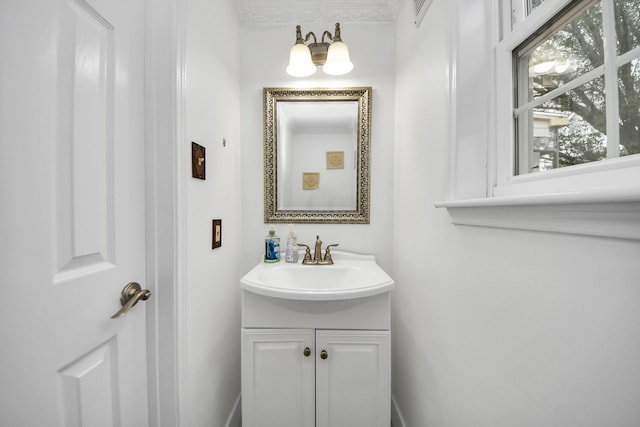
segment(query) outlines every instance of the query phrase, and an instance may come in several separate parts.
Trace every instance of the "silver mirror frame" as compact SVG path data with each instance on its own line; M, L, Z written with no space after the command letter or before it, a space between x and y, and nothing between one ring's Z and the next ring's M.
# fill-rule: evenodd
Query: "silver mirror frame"
M263 88L264 115L264 223L365 224L370 224L370 171L369 167L370 151L370 124L372 87L349 87L347 88L314 88L310 89L294 88ZM278 206L277 190L278 186L277 166L278 162L277 119L277 105L278 101L315 101L319 102L328 101L358 101L358 115L356 205L355 210L281 210Z

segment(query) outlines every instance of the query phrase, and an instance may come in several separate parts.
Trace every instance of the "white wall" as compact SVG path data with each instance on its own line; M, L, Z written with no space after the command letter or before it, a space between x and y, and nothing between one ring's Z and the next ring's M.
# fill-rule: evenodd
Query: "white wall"
M380 263L386 270L391 270L392 220L392 196L394 85L393 77L394 69L394 29L392 24L358 24L341 22L341 37L349 47L354 70L345 76L333 77L325 75L320 68L313 76L306 78L291 78L284 72L289 60L289 50L295 41L295 23L288 25L241 25L240 43L241 51L241 75L242 171L243 249L242 264L245 271L250 269L263 257L264 237L270 227L264 223L263 195L263 110L262 87L332 87L369 86L373 87L371 146L371 225L331 225L299 224L295 226L299 243L313 244L317 233L325 244L338 243L341 249L377 255ZM314 31L318 36L325 30L333 31L336 22L312 23L301 23L303 32ZM287 224L275 224L276 233L283 239L287 238L288 228Z
M351 49L355 70L342 78L331 78L320 72L307 79L290 79L284 71L295 32L293 25L238 25L228 6L202 0L188 0L186 137L183 148L184 170L190 170L189 144L192 139L207 147L207 181L186 180L186 282L181 290L181 331L185 332L181 397L183 426L225 425L239 392L239 324L238 277L260 260L267 227L263 222L262 86L373 86L371 174L371 225L296 225L300 242L311 242L318 233L325 243L341 243L341 248L375 254L398 283L393 295L393 398L400 415L394 426L474 426L506 427L640 425L640 363L640 268L640 246L637 242L451 225L447 210L434 208L434 202L445 199L449 190L449 12L452 1L435 0L419 30L415 28L407 1L395 25L342 23L343 37ZM465 66L457 100L469 111L487 112L486 92L478 90L484 70L479 50L479 69ZM456 172L466 184L473 183L478 170L465 174L466 163L484 160L482 148L473 156L460 157ZM223 248L210 251L210 220L223 218ZM466 121L458 114L458 136L473 145L473 117ZM482 30L482 20L465 22L466 38ZM303 31L333 29L332 23L303 23ZM488 134L479 119L476 135L480 148ZM461 0L461 10L470 10L475 0ZM286 237L287 225L275 225L279 236ZM236 37L242 52L234 53Z
M470 227L452 225L446 210L434 208L434 201L445 200L449 186L449 126L448 70L450 56L449 37L449 9L456 3L449 0L435 0L419 29L415 29L407 1L396 24L396 83L393 260L397 287L393 295L393 397L406 427L470 426L505 427L640 425L640 339L640 267L640 243L632 241ZM485 116L488 105L482 77L486 71L481 49L476 53L476 65L459 70L463 80L458 83L458 101L465 109ZM475 21L465 22L461 43L467 37L482 37L483 23L480 14ZM486 145L487 132L481 123L474 140L481 147ZM470 182L477 170L465 174L464 160L456 166L458 175ZM469 11L478 0L460 0L460 10ZM461 122L458 129L472 145L474 138ZM485 162L481 154L474 162ZM402 425L398 417L393 426Z
M237 18L229 1L188 0L186 8L185 71L186 80L185 139L180 144L185 190L184 205L179 207L185 217L186 233L180 256L184 263L184 282L179 284L180 360L180 420L182 426L226 426L240 395L240 314L238 285L239 273L238 261L241 250L241 221L240 198L241 188L239 74L239 56L235 42L238 31ZM206 147L206 181L191 178L191 140ZM222 219L222 247L211 250L212 219ZM226 138L226 148L221 142Z
M391 206L393 135L393 52L393 25L343 25L342 37L353 49L352 58L357 68L346 78L326 78L320 70L314 78L299 80L289 79L284 70L288 60L288 50L295 40L295 26L243 26L240 33L230 2L212 2L204 0L189 0L186 9L185 72L186 78L185 139L180 147L184 174L184 206L178 208L183 212L186 235L183 243L184 281L179 289L180 355L180 419L182 426L225 426L234 412L240 392L240 334L239 277L256 263L263 255L263 239L269 227L263 223L263 177L262 88L268 86L294 86L302 84L310 87L373 86L371 155L371 180L374 186L371 194L372 216L370 225L296 225L299 240L312 242L318 232L326 244L340 242L341 248L378 255L386 268L391 269ZM192 140L207 148L207 179L203 181L190 178ZM211 251L211 221L214 217L223 219L222 248ZM333 23L311 24L309 30L333 29ZM277 234L286 237L287 225L276 225ZM367 45L370 38L377 44L375 55ZM222 138L227 139L227 147L222 146Z

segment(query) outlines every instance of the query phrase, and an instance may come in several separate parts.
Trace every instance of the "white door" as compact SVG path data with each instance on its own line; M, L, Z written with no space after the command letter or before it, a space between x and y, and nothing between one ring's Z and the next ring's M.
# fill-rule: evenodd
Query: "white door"
M315 335L313 329L242 329L242 427L315 427L315 412L314 347Z
M144 0L1 0L0 5L0 281L0 425L16 427L61 426L121 426L142 427L148 425L145 303L141 301L119 320L109 318L120 308L120 290L129 282L139 282L145 289L144 162L144 67Z
M390 343L388 331L356 331L316 330L316 407L317 427L388 427L390 423Z

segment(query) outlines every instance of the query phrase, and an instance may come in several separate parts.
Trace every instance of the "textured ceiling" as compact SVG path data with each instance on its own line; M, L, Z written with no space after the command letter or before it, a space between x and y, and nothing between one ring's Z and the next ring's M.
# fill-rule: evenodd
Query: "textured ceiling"
M331 21L342 22L391 22L395 20L398 9L404 0L234 0L237 7L240 23L298 23Z

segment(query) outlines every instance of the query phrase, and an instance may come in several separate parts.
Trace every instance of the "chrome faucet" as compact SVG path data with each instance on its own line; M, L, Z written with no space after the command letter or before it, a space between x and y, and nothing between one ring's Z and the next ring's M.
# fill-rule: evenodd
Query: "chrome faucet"
M329 265L333 264L332 255L331 257L330 248L338 246L338 244L331 244L326 247L324 258L322 255L322 244L323 242L319 239L319 235L317 235L315 245L313 259L311 256L310 246L303 244L298 244L298 246L302 246L306 248L304 258L301 264L308 265Z

